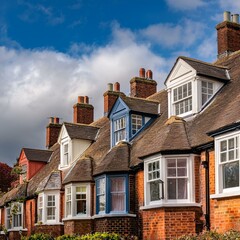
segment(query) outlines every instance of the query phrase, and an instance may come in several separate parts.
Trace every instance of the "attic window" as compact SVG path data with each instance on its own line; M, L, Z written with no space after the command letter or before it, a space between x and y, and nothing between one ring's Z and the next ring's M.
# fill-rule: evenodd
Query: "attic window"
M202 81L202 105L204 105L213 94L213 84L212 82Z
M69 161L68 156L68 144L64 144L63 147L63 161L64 165L68 165L69 164L68 159Z
M136 134L138 131L142 126L142 116L140 115L133 114L132 117L132 135Z
M173 100L175 110L175 114L178 115L188 112L192 110L192 83L190 82L188 83L187 83L174 89L173 90L173 94L174 102Z
M127 139L126 138L126 119L127 118L123 117L121 118L120 118L114 121L114 137L115 143L119 142L119 141Z

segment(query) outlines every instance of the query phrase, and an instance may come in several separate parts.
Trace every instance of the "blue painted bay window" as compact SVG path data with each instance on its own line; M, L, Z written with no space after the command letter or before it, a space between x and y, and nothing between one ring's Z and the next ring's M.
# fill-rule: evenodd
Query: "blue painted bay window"
M128 211L128 175L124 174L125 175L105 175L100 177L96 179L96 210L97 214L108 214L127 213Z

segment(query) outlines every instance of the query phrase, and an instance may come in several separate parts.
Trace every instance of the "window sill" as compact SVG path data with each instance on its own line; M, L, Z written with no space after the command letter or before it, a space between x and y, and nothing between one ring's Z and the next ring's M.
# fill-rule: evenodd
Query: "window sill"
M50 223L46 222L42 222L44 223L37 223L33 225L38 226L51 225L63 225L63 223L61 222L54 222L56 223L52 222Z
M199 203L161 203L163 204L149 205L140 207L140 210L145 210L158 208L171 207L201 207L201 204Z
M231 197L235 197L239 196L240 198L240 191L234 191L236 192L232 192L224 193L214 194L210 195L211 200L212 199L225 198Z
M16 232L23 231L21 232L25 231L29 231L25 228L24 230L22 227L18 227L18 228L7 229L8 232Z
M118 214L114 213L116 214L103 214L95 215L94 214L93 219L100 218L104 218L119 217L136 217L136 214L129 214L125 213L127 214L121 213L123 214Z
M62 221L79 220L85 220L92 219L92 217L90 216L68 216L70 217L63 218Z

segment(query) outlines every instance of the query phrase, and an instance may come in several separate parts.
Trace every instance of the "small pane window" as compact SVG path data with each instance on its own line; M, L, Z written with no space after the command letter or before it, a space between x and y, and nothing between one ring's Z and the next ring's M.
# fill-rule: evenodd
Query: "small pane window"
M38 221L41 222L43 221L43 196L42 195L38 197Z
M126 122L125 117L118 119L114 121L114 135L115 143L119 142L119 141L127 139L126 138Z
M71 187L67 187L66 190L66 216L72 215L71 214L71 202L72 198L71 193Z
M68 144L64 144L63 147L63 163L65 166L69 164L69 157Z
M86 203L87 199L86 194L86 188L85 186L83 187L76 187L76 212L77 210L76 214L86 214Z
M213 84L212 82L202 81L202 105L204 105L208 100L209 99L210 99L213 94Z
M131 118L132 120L132 135L136 134L137 133L140 128L141 130L142 124L142 116L140 115L133 114Z
M55 195L48 195L47 198L47 220L55 220L55 208L56 210L55 203Z
M98 206L98 211L101 212L105 212L106 206L105 193L105 189L106 185L105 178L102 178L97 180L97 190Z

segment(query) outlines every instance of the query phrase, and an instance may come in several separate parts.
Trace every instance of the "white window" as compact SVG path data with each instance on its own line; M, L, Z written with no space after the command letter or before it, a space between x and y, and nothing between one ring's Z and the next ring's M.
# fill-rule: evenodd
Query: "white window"
M90 215L90 197L91 188L90 184L79 184L75 183L77 184L73 184L65 186L65 203L66 201L65 214L66 218L70 219L73 218L80 218L89 217Z
M105 178L101 178L97 180L97 212L99 213L101 213L105 212L106 206L105 192L106 186L106 182Z
M141 130L142 124L142 116L140 115L132 114L131 118L132 120L132 135L133 135L137 133L140 128Z
M125 211L126 207L125 206L125 197L126 199L125 192L125 178L123 177L112 177L110 178L111 190L111 211L116 212L121 212Z
M63 165L66 166L69 164L69 153L68 144L66 143L64 144L63 145Z
M212 82L202 81L202 105L204 105L208 100L209 99L210 99L213 94L213 84Z
M173 102L175 110L175 114L178 115L188 112L190 112L192 109L192 83L190 82L174 89L173 90Z
M6 208L6 228L9 229L18 229L23 227L23 205L22 203L14 202L16 203L11 203L11 206Z
M59 223L60 209L60 194L58 190L51 190L53 191L48 191L40 193L38 196L38 223L45 224Z
M55 195L47 195L47 220L55 220L56 216L56 212L55 199Z
M224 137L220 137L216 138L216 163L218 167L216 167L216 177L220 181L216 181L216 185L217 193L228 193L235 192L240 190L240 184L239 163L240 159L239 154L239 139L240 133L238 132L239 133L225 135Z
M114 121L114 142L116 143L122 140L125 140L126 138L126 119L127 118L124 117L120 118Z
M66 190L66 216L70 216L71 214L71 203L72 199L71 194L71 187L67 187Z
M144 161L144 167L145 191L145 205L167 204L190 203L194 203L195 199L194 194L194 177L193 160L193 156L188 155L180 156L162 156L160 155L156 157L151 157Z

